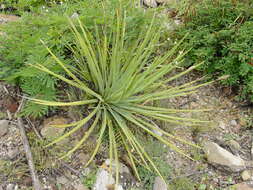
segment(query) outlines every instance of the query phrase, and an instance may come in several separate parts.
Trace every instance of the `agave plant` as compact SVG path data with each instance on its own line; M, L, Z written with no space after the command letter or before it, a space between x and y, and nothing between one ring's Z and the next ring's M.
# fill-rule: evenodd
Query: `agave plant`
M122 143L130 161L134 172L137 178L140 179L137 168L137 164L142 164L147 168L156 172L162 177L158 169L136 136L134 131L139 130L157 139L171 148L187 157L189 157L173 143L176 140L182 143L195 147L199 147L169 133L164 129L157 127L155 121L162 120L160 121L176 124L191 125L200 124L202 121L195 119L180 117L176 113L198 111L200 110L192 110L172 109L153 106L152 102L175 97L187 95L193 93L198 88L207 84L199 84L197 80L177 86L170 86L168 83L186 74L198 66L198 64L184 71L168 77L168 74L180 64L185 53L177 54L180 42L175 45L171 50L161 55L154 56L158 45L160 37L158 28L154 26L154 21L147 27L145 31L141 31L138 39L129 43L127 41L126 20L125 14L118 13L115 17L115 22L113 27L103 27L103 32L97 28L94 34L87 30L78 19L70 20L70 25L76 40L75 47L70 47L73 51L74 58L71 66L65 64L48 48L49 52L54 59L56 63L60 65L66 73L66 75L61 75L50 71L47 67L42 64L31 65L42 71L50 74L71 86L80 89L87 97L78 101L68 102L55 102L37 99L32 99L35 103L50 106L85 106L87 110L85 117L79 121L68 124L53 126L54 127L60 127L69 128L66 133L49 143L47 147L51 146L81 129L85 125L90 124L80 141L69 151L60 158L65 158L81 147L92 133L98 131L96 146L86 166L91 163L105 139L109 146L109 159L115 163L117 184L119 177L119 165L118 163L119 155L122 150L118 144L118 140ZM157 135L156 131L161 132L162 136Z

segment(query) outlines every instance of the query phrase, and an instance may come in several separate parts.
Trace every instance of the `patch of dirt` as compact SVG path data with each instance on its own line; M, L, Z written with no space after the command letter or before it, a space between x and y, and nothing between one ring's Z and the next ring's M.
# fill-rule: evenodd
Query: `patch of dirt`
M241 103L234 101L235 95L232 93L224 93L224 88L217 84L201 87L197 93L178 98L171 99L166 103L170 106L185 109L210 109L210 111L202 112L186 113L182 116L189 117L200 118L204 120L212 121L209 123L204 123L200 126L196 127L191 127L170 125L166 125L174 135L187 140L192 143L198 143L201 147L201 143L207 140L210 140L219 144L226 148L228 140L234 140L239 143L241 148L238 154L245 160L251 160L251 156L250 151L252 143L252 129L247 126L247 120L249 120L252 113L252 107L245 108L241 106ZM195 149L187 145L181 144L176 141L175 143L186 153L196 160L196 162L184 157L169 149L166 159L168 163L173 169L172 175L168 182L182 178L189 178L198 184L206 184L210 189L221 188L225 188L231 185L243 182L239 173L229 173L211 165L206 161L202 150ZM84 158L86 153L79 150L69 161L67 165L61 164L58 168L44 171L39 173L41 180L48 189L56 189L57 179L66 178L65 181L68 181L68 185L61 185L62 189L67 188L74 188L75 184L81 183L79 174L84 173L87 171L81 167L83 164L81 160L79 154ZM15 125L15 119L13 125L10 125L10 130L5 136L0 138L0 159L6 159L12 163L20 159L20 155L23 155L19 132ZM6 100L6 87L11 91L15 91L12 87L8 86L3 87L3 83L0 87L1 91L0 102ZM191 74L180 79L177 83L178 84L193 80L199 75ZM5 155L17 147L17 155L11 158ZM17 184L21 187L26 185L19 180L15 182L11 181L9 183ZM2 185L6 186L8 183L8 181ZM26 175L30 174L26 169ZM74 180L76 183L69 183ZM62 176L63 173L68 175ZM25 160L21 161L25 164ZM8 109L4 109L6 112Z
M1 24L9 22L17 21L20 17L14 15L10 15L0 14L0 24Z

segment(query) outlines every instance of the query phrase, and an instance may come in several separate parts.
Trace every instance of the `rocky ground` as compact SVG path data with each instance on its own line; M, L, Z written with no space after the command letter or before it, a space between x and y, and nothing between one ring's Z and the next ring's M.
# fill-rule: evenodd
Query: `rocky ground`
M188 117L192 117L210 121L200 126L191 128L183 126L176 126L168 125L162 126L169 128L172 133L193 143L199 144L203 149L198 150L188 146L180 144L178 146L194 158L194 161L183 157L166 147L163 147L164 151L157 159L166 161L161 167L168 169L169 174L166 179L170 183L169 189L178 189L180 190L195 189L203 190L208 189L218 190L225 189L248 190L253 189L253 180L252 117L252 107L235 101L235 94L232 89L215 84L206 87L202 87L197 93L187 96L173 99L165 102L166 105L184 109L211 109L206 112L188 113L183 116ZM85 190L89 189L98 190L111 190L115 189L113 185L114 179L109 175L108 168L108 161L103 152L96 157L96 161L88 168L83 168L89 157L88 151L94 149L94 143L95 137L91 137L81 150L76 153L69 159L59 162L57 156L67 148L69 144L78 139L78 135L74 136L70 139L52 148L44 149L42 139L50 139L64 132L60 129L49 128L49 124L60 124L68 122L69 117L65 114L60 114L37 120L30 118L24 118L25 128L31 145L36 167L40 180L43 185L44 189L58 190ZM17 89L2 82L0 85L0 190L32 189L32 182L27 164L19 130L15 115L17 111L20 98L16 96ZM122 160L120 175L121 183L117 190L148 190L144 183L137 182L131 173L131 168ZM159 177L155 177L154 182L150 185L152 190L166 190L168 188ZM198 74L195 73L184 77L175 83L182 83L195 79ZM10 18L0 15L0 23L8 22ZM154 143L151 153L155 152L158 145Z
M189 140L202 146L204 150L198 150L178 143L178 146L194 158L195 161L185 158L165 147L167 151L163 158L172 169L168 178L168 182L172 183L181 179L191 180L196 189L230 189L233 187L238 190L251 189L250 183L253 179L252 146L252 129L251 122L252 108L243 105L234 101L234 95L231 89L214 84L210 86L202 88L195 94L167 101L168 105L181 108L200 109L210 109L210 111L191 114L185 114L186 117L202 118L211 122L201 126L193 128L181 126L164 126L171 127L172 132L179 137ZM57 158L49 150L45 155L47 160L43 160L42 156L39 161L35 153L36 166L39 168L39 175L45 189L73 189L84 190L90 188L102 190L114 183L114 179L109 176L108 169L108 160L102 155L91 167L87 168L81 167L88 161L88 156L87 151L80 151L71 158L61 163L57 163ZM15 89L2 83L1 88L0 152L0 182L2 189L12 190L17 189L28 189L31 185L31 180L25 158L19 130L14 116L17 108L17 101L12 96ZM36 122L31 120L31 123L25 120L27 133L31 142L41 137L52 138L58 134L62 134L63 131L48 127L51 124L59 124L66 123L68 119L62 116L55 116ZM146 190L141 183L136 182L129 169L126 165L122 164L121 170L121 186L117 189L133 189ZM168 189L158 176L153 185L153 190L162 190ZM62 147L67 147L70 142L68 140L51 151L63 151ZM196 75L184 77L180 83L194 78ZM92 147L92 139L90 139L91 144L84 147L85 150ZM76 140L74 136L70 141ZM31 145L36 147L34 141Z

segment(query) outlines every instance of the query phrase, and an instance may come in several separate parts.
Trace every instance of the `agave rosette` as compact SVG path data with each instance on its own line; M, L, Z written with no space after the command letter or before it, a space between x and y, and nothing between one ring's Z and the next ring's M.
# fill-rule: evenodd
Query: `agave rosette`
M153 56L156 50L160 37L160 32L154 25L154 21L146 29L146 31L140 31L139 37L133 42L127 44L126 18L124 14L118 12L115 17L115 27L105 28L103 32L97 29L94 35L84 27L79 19L70 20L70 25L76 40L76 46L71 48L76 59L72 66L66 65L48 48L47 49L57 64L59 64L66 73L65 76L55 73L42 64L31 65L42 71L50 74L71 86L80 89L86 95L86 99L72 102L55 102L37 99L32 99L34 103L50 106L85 106L89 105L89 112L86 117L79 121L64 125L53 126L60 127L69 128L66 133L57 138L47 145L48 147L68 137L79 130L86 124L90 124L80 141L69 151L60 158L67 157L79 148L95 130L98 131L98 136L95 149L86 165L89 165L94 158L103 142L105 136L108 138L109 150L109 158L116 163L116 180L118 183L119 163L118 165L119 151L119 146L117 142L120 140L129 159L136 177L140 179L137 169L137 164L141 163L147 168L156 172L162 177L158 169L134 133L137 128L157 139L179 153L189 157L173 143L176 140L182 143L196 147L198 146L171 134L158 127L149 120L161 121L175 124L192 125L200 124L205 121L177 116L176 114L182 112L192 112L201 110L193 110L171 109L154 106L151 102L187 95L193 93L198 88L206 84L198 84L199 80L192 81L178 86L169 86L168 83L188 73L197 67L199 64L193 66L182 72L178 73L171 77L166 77L173 69L177 68L185 53L177 54L181 42L179 42L170 50L163 55ZM159 131L163 135L159 136L155 131Z

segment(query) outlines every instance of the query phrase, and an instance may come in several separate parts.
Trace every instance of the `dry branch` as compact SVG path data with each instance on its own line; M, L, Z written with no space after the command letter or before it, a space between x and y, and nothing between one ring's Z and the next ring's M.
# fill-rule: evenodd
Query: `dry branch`
M18 125L20 129L21 136L23 143L24 148L27 160L28 160L28 164L32 179L34 188L36 190L42 190L41 185L38 178L33 161L33 159L30 147L27 136L25 131L23 122L21 118L18 118Z

